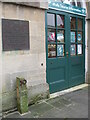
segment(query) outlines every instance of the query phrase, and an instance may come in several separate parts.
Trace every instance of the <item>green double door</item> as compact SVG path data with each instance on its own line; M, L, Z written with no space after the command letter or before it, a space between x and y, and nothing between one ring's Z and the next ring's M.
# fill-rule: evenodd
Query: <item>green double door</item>
M85 18L81 16L71 14L57 11L53 10L49 10L46 14L46 74L47 82L49 83L50 93L58 92L58 91L62 90L81 84L85 82Z

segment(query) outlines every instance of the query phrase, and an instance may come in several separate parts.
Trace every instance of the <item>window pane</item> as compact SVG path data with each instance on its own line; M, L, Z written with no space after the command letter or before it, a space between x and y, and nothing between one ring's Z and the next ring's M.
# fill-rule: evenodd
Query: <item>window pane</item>
M58 30L57 33L57 42L62 42L63 44L64 40L64 30Z
M55 30L53 29L48 29L48 41L51 42L55 42Z
M70 4L74 6L76 5L75 2L75 0L71 0Z
M81 8L82 7L81 2L77 2L77 6Z
M57 15L57 27L64 28L64 16L60 15Z
M82 32L78 32L78 34L77 38L78 42L82 42Z
M49 44L48 47L48 56L49 58L56 57L56 45L54 44Z
M82 44L78 45L78 55L82 54L82 45L80 45Z
M48 12L47 17L47 25L50 27L55 27L55 15L53 14L49 14Z
M71 32L71 43L75 43L76 41L76 32L72 31Z
M57 45L57 56L62 56L60 57L64 56L64 45Z
M76 55L76 45L71 45L71 55Z
M78 19L78 30L82 30L82 19Z
M71 29L76 29L76 19L72 17L70 17L71 25Z

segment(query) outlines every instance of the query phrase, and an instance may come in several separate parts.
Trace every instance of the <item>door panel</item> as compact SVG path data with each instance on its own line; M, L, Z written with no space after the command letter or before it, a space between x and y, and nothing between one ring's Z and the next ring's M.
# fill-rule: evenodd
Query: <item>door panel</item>
M85 40L84 35L85 34L84 27L84 19L79 16L71 15L70 16L70 24L69 22L70 26L70 33L71 31L70 38L70 50L69 63L69 67L68 65L69 69L69 75L70 73L69 77L69 81L68 79L69 83L69 87L70 87L81 84L82 83L84 83L85 79L85 70L84 66L85 68L85 62L84 64L85 60L85 52L84 54L85 48L84 50L85 46L85 42L84 44ZM74 23L73 21L74 19ZM75 27L72 27L73 26Z
M49 10L46 14L46 56L47 60L46 65L46 70L47 82L49 83L50 93L52 93L69 88L73 86L78 85L84 83L85 79L85 37L84 33L85 35L84 17L79 16L66 13L52 10Z
M67 69L66 63L67 65L66 61L67 63L67 59L65 58L57 58L55 59L49 59L48 62L48 75L49 85L51 93L59 91L63 89L67 88L68 84L67 77L67 71L66 73Z
M81 84L82 82L83 84L85 80L84 73L84 65L83 67L84 63L83 65L83 58L84 60L83 56L78 56L80 57L76 56L78 57L72 57L70 61L71 61L70 64L70 72L69 70L70 74L69 85L69 87Z

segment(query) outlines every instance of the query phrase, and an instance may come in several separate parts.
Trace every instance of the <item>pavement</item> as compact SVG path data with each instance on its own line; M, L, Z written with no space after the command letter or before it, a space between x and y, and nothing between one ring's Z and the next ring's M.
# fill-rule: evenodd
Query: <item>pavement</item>
M79 89L63 95L58 96L54 98L51 98L47 100L40 101L39 103L29 106L29 112L23 115L21 115L16 111L7 115L4 115L4 118L88 118L88 89L90 89L90 87L85 87L80 89Z

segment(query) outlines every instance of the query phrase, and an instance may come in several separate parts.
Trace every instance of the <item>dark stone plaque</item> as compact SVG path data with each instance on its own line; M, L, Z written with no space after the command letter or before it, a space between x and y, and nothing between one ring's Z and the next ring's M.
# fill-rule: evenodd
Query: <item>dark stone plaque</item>
M27 21L20 20L6 19L2 19L2 39L3 47L3 51L7 51L20 50L28 50L30 49L29 44L29 22Z

